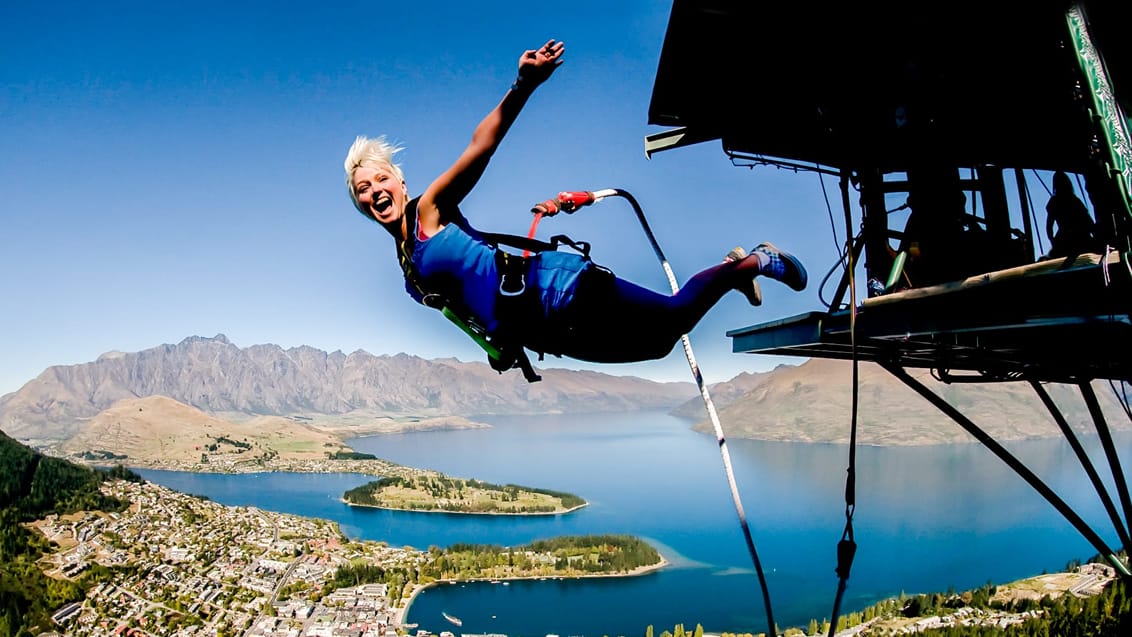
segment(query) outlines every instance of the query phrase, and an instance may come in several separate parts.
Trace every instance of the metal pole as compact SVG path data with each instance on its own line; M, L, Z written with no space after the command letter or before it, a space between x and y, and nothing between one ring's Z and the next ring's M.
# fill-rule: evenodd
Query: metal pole
M753 539L739 493L724 435L717 413L693 353L688 335L684 334L681 339L687 360L706 407L716 435L726 475L749 553L752 559L763 593L768 625L768 635L772 637L777 636L777 626L774 618L766 578ZM641 208L633 196L625 191L616 188L612 194L607 191L595 191L595 196L599 199L608 193L625 198L631 205L652 247L664 270L673 293L679 292L679 287L672 269L651 230Z
M1084 381L1078 384L1093 419L1110 467L1115 485L1124 511L1125 521L1132 519L1132 500L1129 495L1128 486L1123 473L1117 452L1105 419L1091 385L1089 382ZM1127 557L1132 560L1132 552Z
M1042 386L1035 379L1029 382L1053 417L1077 456L1109 515L1112 522L1125 550L1126 554L1132 555L1132 542L1118 511L1099 474L1081 443L1057 406Z
M913 378L902 368L890 362L879 362L880 365L930 402L956 422L1002 460L1050 503L1120 574L1127 578L1132 577L1132 573L1116 554L1092 528L1066 503L1049 488L1044 482L1004 448L973 422L940 397Z

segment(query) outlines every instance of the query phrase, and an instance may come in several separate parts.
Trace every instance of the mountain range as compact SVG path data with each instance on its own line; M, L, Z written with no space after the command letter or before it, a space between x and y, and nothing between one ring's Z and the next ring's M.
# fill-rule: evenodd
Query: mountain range
M78 433L80 425L122 400L161 395L214 416L240 421L259 416L313 417L321 416L390 418L397 416L434 417L479 414L561 413L668 409L697 393L692 383L662 383L635 377L560 369L541 369L542 382L528 384L518 371L499 374L484 363L442 359L428 360L406 354L376 356L361 350L348 354L337 351L329 353L307 346L285 349L272 343L239 348L221 334L211 338L197 336L133 353L110 352L89 363L51 367L13 393L0 397L0 429L15 438L39 444L65 440Z
M709 388L724 432L728 437L799 442L849 443L853 413L853 368L850 360L810 359L799 365L783 365L764 373L744 373ZM919 445L976 442L975 438L926 400L875 363L862 362L857 366L857 442L870 445ZM929 370L909 369L908 374L940 396L998 441L1060 437L1062 432L1028 382L944 383L933 378ZM1051 383L1043 386L1077 434L1095 433L1095 427L1077 386ZM1114 430L1129 430L1132 424L1114 390L1125 391L1119 384L1111 385L1106 381L1093 381L1092 386L1109 426ZM672 413L697 421L693 428L706 433L713 432L713 425L705 418L702 400L697 397L676 408Z
M489 414L591 413L663 410L695 422L694 429L710 434L714 432L694 383L662 383L636 377L551 368L540 370L545 380L530 385L517 370L500 375L485 364L447 359L428 360L406 354L375 356L364 351L328 353L306 345L288 349L269 344L240 348L219 334L213 338L194 337L133 353L110 352L89 363L50 367L17 391L0 398L0 430L31 445L48 446L71 440L63 449L95 448L110 451L109 440L135 457L160 455L159 449L178 448L189 458L207 438L222 438L225 431L242 436L262 432L277 442L258 441L274 453L287 451L278 441L289 440L297 454L300 440L313 455L355 435L414 430L486 426L468 418ZM744 373L709 388L726 437L787 441L848 443L853 415L851 362L814 359L757 373ZM875 445L912 445L974 442L975 438L898 380L873 363L860 363L857 380L857 442ZM1061 432L1027 382L946 384L933 379L927 370L910 370L910 374L955 406L998 441L1061 436ZM1045 387L1077 432L1096 431L1076 386L1050 384ZM1129 420L1112 386L1098 380L1092 384L1112 429L1129 429Z

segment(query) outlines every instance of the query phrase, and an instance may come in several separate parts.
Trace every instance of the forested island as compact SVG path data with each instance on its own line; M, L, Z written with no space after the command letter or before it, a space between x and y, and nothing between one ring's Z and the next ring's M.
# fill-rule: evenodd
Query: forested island
M573 494L509 484L497 485L473 479L455 478L433 473L416 475L384 477L345 492L342 500L350 505L369 506L388 509L412 511L483 514L558 514L570 512L586 505L586 501Z

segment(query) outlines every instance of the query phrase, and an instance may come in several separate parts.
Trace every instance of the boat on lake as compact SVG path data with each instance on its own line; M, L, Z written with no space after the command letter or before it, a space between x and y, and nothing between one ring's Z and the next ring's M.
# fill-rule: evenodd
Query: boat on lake
M446 612L442 611L442 616L448 621L453 624L457 626L462 626L462 620L455 616L451 615Z

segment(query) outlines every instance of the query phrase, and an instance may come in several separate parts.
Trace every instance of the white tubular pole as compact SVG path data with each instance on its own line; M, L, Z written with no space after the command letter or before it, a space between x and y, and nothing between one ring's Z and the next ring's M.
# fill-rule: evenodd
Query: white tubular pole
M718 442L728 484L748 549L754 564L763 594L768 624L768 635L777 636L776 625L773 615L769 592L763 569L754 544L733 472L732 466L723 431L714 405L695 358L688 335L684 334L681 338L685 355L710 418ZM655 253L663 268L673 293L679 292L679 286L672 269L655 238L639 205L633 196L627 192L619 189L593 190L595 202L610 196L620 196L629 201L633 208Z

